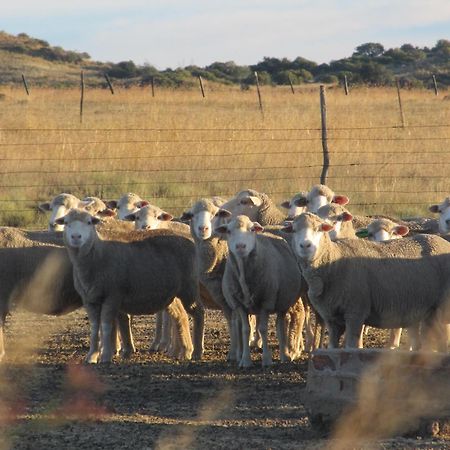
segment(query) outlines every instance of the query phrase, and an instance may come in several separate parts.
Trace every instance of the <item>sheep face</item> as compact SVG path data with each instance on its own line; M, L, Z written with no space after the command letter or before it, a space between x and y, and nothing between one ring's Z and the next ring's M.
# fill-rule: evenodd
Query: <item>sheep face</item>
M41 203L39 206L40 209L45 212L51 212L48 228L49 231L63 231L65 225L61 225L56 221L60 218L64 217L68 213L70 209L79 207L82 202L78 198L71 194L63 193L56 196L49 202Z
M328 204L318 208L317 215L323 220L329 224L333 225L333 229L329 232L330 240L335 241L341 237L341 231L343 222L351 221L353 218L351 214L343 207L339 205L335 204Z
M324 221L314 214L310 213L304 213L299 216L289 225L283 230L294 233L292 241L293 249L300 259L307 261L313 261L315 258L319 249L324 233L331 231L334 226Z
M409 228L405 226L397 224L388 219L378 219L370 223L367 228L368 234L368 240L376 242L384 242L389 240L402 238L404 236L409 232Z
M282 208L288 209L288 213L287 220L293 220L297 216L306 211L306 204L307 200L306 197L306 193L301 192L292 197L291 201L286 201L281 204Z
M135 213L141 208L149 204L140 198L137 194L131 193L127 193L122 196L118 201L111 201L107 203L108 207L117 209L117 217L121 220L125 220L125 217L131 214Z
M260 197L258 192L251 189L241 191L234 197L229 201L223 205L223 208L230 211L234 217L241 215L245 215L252 219L256 218L259 210L263 203L263 201Z
M231 220L228 224L217 227L216 230L225 235L228 245L230 253L231 252L236 256L242 258L246 257L255 249L256 243L256 233L263 231L263 227L257 222L252 222L247 216L239 215L235 219Z
M431 212L435 213L439 213L439 229L440 233L445 234L450 233L450 197L447 197L443 202L437 205L433 205L429 208Z
M309 191L306 197L306 204L308 212L317 213L318 209L323 206L327 204L334 203L341 205L346 205L349 201L348 197L341 195L335 195L331 189L324 185L316 185Z
M99 223L100 219L91 215L87 212L80 209L72 209L67 215L56 220L58 224L64 225L64 238L67 245L73 248L80 248L90 241L95 230L95 225Z
M191 229L197 238L201 240L206 240L211 237L214 229L218 226L224 223L231 214L229 211L218 208L211 200L203 199L194 204L190 211L184 213L183 216L186 220L191 220Z
M124 220L133 221L135 222L135 229L138 230L159 229L162 221L169 221L173 219L173 216L159 208L155 206L151 205L146 205L135 212L124 217Z

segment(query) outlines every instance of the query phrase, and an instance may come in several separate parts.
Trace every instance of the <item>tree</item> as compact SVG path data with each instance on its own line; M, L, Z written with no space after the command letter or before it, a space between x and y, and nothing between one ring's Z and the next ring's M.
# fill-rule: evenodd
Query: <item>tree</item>
M382 44L376 43L367 43L360 45L354 50L356 50L353 55L354 56L361 56L365 57L372 58L380 56L384 53L384 48Z

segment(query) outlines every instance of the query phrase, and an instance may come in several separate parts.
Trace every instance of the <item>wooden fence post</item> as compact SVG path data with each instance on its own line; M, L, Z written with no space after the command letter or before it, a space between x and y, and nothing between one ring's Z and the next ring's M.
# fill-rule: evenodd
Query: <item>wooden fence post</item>
M295 94L294 88L290 75L288 75L288 80L289 78L290 87L293 95L294 94Z
M432 76L434 86L435 96L438 96L438 88L436 78L434 74Z
M80 123L84 122L83 121L83 111L84 93L85 84L84 81L84 73L82 69L81 73L80 84L81 91L80 100Z
M105 73L104 72L104 76L105 78L112 95L114 95L114 90L111 82L108 75Z
M344 87L345 95L349 95L348 82L347 75L344 75Z
M403 128L405 127L405 119L403 111L401 98L400 91L400 84L398 78L396 80L396 86L397 90L399 107L401 119L401 123Z
M263 118L264 118L264 113L262 101L261 95L259 81L258 74L255 70L254 74L256 82L257 91L259 103L260 110Z
M320 178L320 184L326 184L327 175L329 167L329 154L327 136L327 113L326 98L325 89L324 85L320 85L320 98L321 120L322 141L323 155L323 166Z
M22 72L22 79L25 90L27 94L28 97L30 95L29 90L24 74Z
M154 80L154 76L151 76L151 85L152 97L155 97L155 89Z
M202 96L204 99L205 97L204 87L203 84L202 77L199 75L198 77L201 90Z

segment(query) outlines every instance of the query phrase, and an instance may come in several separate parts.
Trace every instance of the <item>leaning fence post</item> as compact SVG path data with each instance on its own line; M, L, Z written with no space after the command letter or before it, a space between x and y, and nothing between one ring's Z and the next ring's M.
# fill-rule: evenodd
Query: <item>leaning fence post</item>
M344 75L344 87L345 95L349 95L348 82L347 75Z
M84 122L83 121L83 110L84 94L84 90L85 86L84 81L84 73L85 72L81 71L80 86L81 90L80 101L80 123Z
M28 96L30 95L29 90L24 74L22 72L22 79L25 90Z
M114 95L114 90L111 82L109 76L105 73L104 72L104 76L105 78L112 95Z
M289 82L292 93L293 94L295 94L294 88L290 75L288 75Z
M205 98L205 94L204 89L202 78L199 74L198 77L198 78L201 90L202 96L204 98Z
M432 77L434 86L435 95L438 96L438 88L436 78L436 77L433 73Z
M155 89L154 80L154 76L151 76L151 85L152 97L155 97Z
M259 81L258 74L255 70L254 74L256 82L256 85L258 97L260 110L263 118L264 118L264 114L262 100L261 95Z
M396 79L396 86L397 90L399 107L401 119L401 123L403 128L405 127L405 118L404 116L402 104L400 92L400 86L399 81L400 80Z
M323 155L323 166L320 178L320 184L326 184L326 180L329 167L329 154L327 136L327 113L326 100L325 89L324 85L320 85L320 98L321 120L322 143Z

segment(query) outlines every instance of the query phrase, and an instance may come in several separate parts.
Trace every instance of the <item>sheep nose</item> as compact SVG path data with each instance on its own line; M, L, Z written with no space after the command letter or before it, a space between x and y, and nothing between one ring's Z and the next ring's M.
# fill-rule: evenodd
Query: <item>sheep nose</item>
M246 248L246 244L244 243L237 243L236 245L236 249L239 250L245 250Z
M311 247L312 243L309 241L305 241L305 242L300 244L300 246L302 249L306 249Z
M82 238L81 234L73 234L72 233L71 238L73 241L77 241L81 240L81 236Z
M209 227L207 226L199 226L198 228L200 232L204 233L208 231L209 229Z

